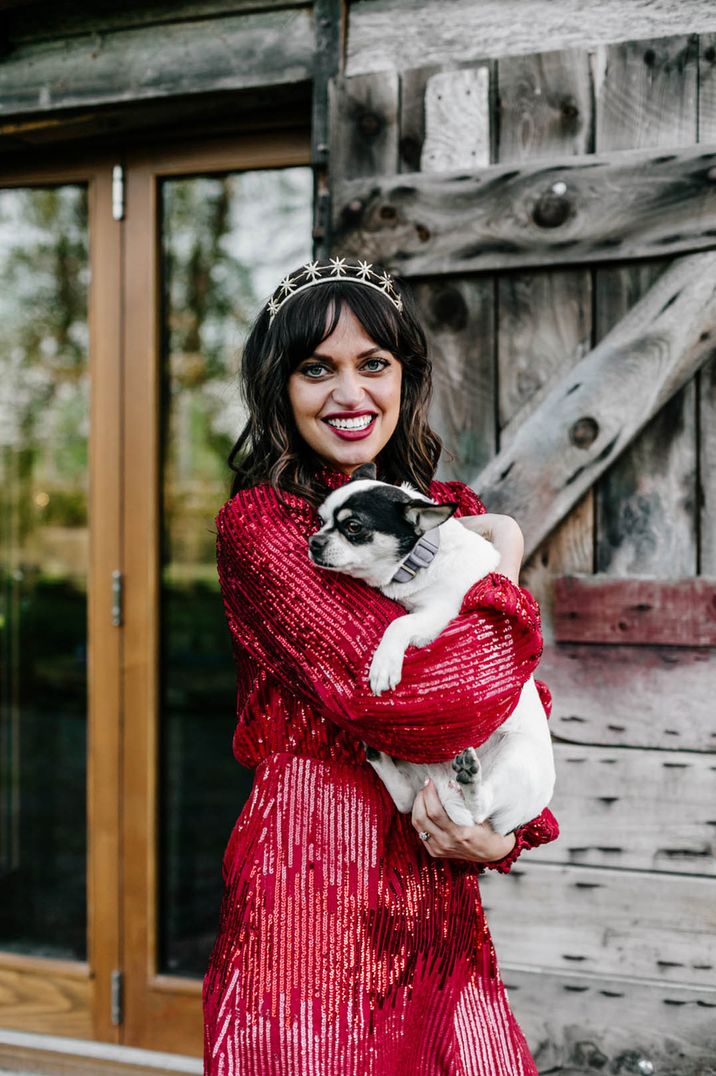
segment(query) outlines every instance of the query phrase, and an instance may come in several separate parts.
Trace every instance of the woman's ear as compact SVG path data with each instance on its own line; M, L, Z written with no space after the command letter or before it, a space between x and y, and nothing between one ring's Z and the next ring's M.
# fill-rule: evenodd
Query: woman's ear
M431 504L421 500L415 499L404 503L401 507L406 521L414 527L417 533L422 534L440 525L452 516L459 506L458 502L450 502L438 505Z
M369 462L358 466L351 474L350 481L362 479L367 479L376 480L377 471L376 464Z

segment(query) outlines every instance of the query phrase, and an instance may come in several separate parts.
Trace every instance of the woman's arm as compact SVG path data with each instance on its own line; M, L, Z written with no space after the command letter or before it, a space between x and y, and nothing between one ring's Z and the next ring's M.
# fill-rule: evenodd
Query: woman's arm
M409 761L447 761L467 744L480 746L514 709L521 688L534 670L542 650L539 608L530 594L496 571L481 579L466 595L460 615L427 647L407 649L401 682L394 690L375 697L367 680L372 656L388 624L405 609L362 581L316 568L308 558L307 536L309 516L282 507L273 488L263 485L238 493L217 515L217 565L229 627L236 641L292 691L301 693L331 719L372 746ZM479 511L480 503L472 491L458 483L444 483L444 501L463 490L464 510Z

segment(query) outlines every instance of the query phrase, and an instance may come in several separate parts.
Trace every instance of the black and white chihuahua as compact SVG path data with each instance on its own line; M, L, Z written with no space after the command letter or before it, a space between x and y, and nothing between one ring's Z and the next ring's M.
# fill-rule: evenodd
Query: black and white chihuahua
M317 566L360 578L405 606L409 614L392 620L375 652L368 677L376 695L399 684L407 646L423 646L433 640L460 611L465 594L476 581L497 568L501 555L489 541L452 518L457 504L437 505L406 482L399 487L377 481L374 463L358 466L347 483L331 493L317 509L323 526L309 538L309 556ZM523 687L516 709L477 751L468 745L452 763L412 764L367 747L366 757L379 775L400 812L411 812L415 796L428 776L432 778L448 816L459 826L488 821L500 836L538 815L551 799L555 780L554 760L546 716L532 676Z

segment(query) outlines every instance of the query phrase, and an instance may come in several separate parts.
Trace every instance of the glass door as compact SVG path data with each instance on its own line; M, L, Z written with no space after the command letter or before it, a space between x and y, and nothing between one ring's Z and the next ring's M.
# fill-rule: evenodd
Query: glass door
M119 232L111 211L111 168L95 163L91 166L4 176L0 190L0 644L0 1025L24 1030L117 1039L111 1011L111 976L118 963L118 795L120 636L112 621L111 578L119 562L119 424L116 404L119 382Z
M241 345L252 318L284 272L310 257L313 187L308 132L291 132L188 150L130 157L126 172L125 268L124 543L127 575L125 659L124 894L125 1041L137 1046L201 1054L201 982L219 921L221 854L250 790L252 776L233 760L231 746L236 710L234 665L216 576L214 517L231 492L227 457L244 419L236 385Z

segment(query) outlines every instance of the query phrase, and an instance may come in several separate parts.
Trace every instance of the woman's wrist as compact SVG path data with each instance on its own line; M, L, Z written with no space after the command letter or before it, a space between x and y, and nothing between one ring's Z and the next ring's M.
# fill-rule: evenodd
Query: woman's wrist
M495 839L485 857L484 862L497 862L511 853L517 842L517 835L513 832L503 835L495 834Z

